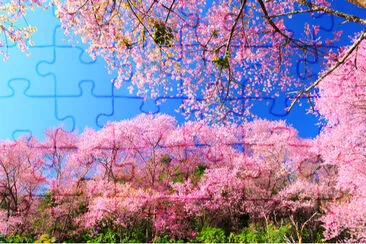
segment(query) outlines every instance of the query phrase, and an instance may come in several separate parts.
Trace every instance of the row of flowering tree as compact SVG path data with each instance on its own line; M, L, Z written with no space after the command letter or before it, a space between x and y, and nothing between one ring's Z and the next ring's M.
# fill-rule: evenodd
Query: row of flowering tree
M313 140L299 138L295 129L287 126L283 121L275 122L260 120L237 126L208 126L201 122L190 122L178 127L174 118L164 115L154 116L142 115L133 119L109 124L99 131L88 129L79 136L61 129L48 130L44 141L40 142L33 138L22 138L1 143L0 166L0 233L5 236L23 235L30 232L34 235L49 234L59 241L72 240L83 235L96 236L108 227L120 237L117 241L130 240L136 228L142 228L144 234L138 241L151 241L166 235L173 239L189 240L195 238L196 231L205 226L219 227L230 233L235 233L254 223L265 228L272 224L278 227L285 224L293 226L288 236L289 240L300 240L315 241L315 235L324 229L325 238L332 240L364 241L364 221L363 176L357 167L359 156L352 147L346 152L348 146L345 141L340 154L333 145L338 134L324 134ZM335 155L345 161L332 161Z
M336 3L347 1L318 0L275 0L271 1L255 0L191 0L187 1L177 0L51 0L0 0L0 54L8 58L8 47L16 43L24 52L32 43L31 36L37 30L26 18L26 12L37 7L46 7L50 4L55 6L56 13L66 34L73 34L80 37L82 41L89 44L88 51L93 58L102 57L106 62L109 70L115 72L114 84L118 87L127 84L131 92L135 91L139 95L157 97L178 96L183 99L182 110L187 116L206 119L212 121L245 119L250 113L254 102L263 97L276 97L282 95L284 91L291 92L292 106L301 98L310 98L316 94L316 87L352 54L357 53L360 43L366 38L365 19L366 3L362 0L348 0L351 4L339 6ZM322 67L319 72L313 67L314 63ZM346 43L352 44L344 51ZM325 65L328 61L332 62L332 66ZM353 39L345 39L348 34Z

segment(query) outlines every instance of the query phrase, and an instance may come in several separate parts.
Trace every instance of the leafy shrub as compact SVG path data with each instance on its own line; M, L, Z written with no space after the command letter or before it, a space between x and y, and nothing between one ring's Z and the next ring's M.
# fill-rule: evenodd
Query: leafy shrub
M117 232L115 232L109 229L106 232L98 234L96 237L92 238L91 239L86 242L88 243L115 243L120 242L120 238Z
M209 243L222 243L227 241L224 230L223 230L219 228L208 227L204 227L198 234L196 240L194 240L198 242Z
M166 235L162 237L157 237L159 238L155 239L153 243L170 243L171 238L170 240L169 236Z
M13 235L6 237L4 235L0 235L0 242L3 243L33 243L34 241L34 236L30 235Z
M257 232L254 228L250 227L246 227L248 228L244 228L239 234L231 233L230 234L228 240L229 242L236 243L255 243L262 242L262 240L261 233Z
M269 243L281 243L286 242L286 235L287 233L288 235L291 230L291 226L289 225L284 225L278 228L274 225L273 224L269 224L266 228L262 229L260 228L256 228L252 225L243 229L239 234L231 233L230 234L228 240L228 242L239 243L260 243L264 242Z
M36 240L35 243L53 243L57 240L55 238L48 235L48 234L44 234L40 236L39 239Z
M147 221L135 221L130 228L121 228L121 226L117 226L105 219L105 226L97 229L97 234L91 235L89 230L79 236L78 238L74 238L71 242L77 242L98 243L139 243L150 242L152 237L151 236L151 223ZM149 234L147 238L146 234L146 230L148 230Z
M185 243L185 241L183 240L179 240L171 239L168 235L164 235L166 236L159 237L155 239L153 243Z
M291 229L291 225L284 225L277 228L275 225L271 224L269 224L266 229L265 238L264 242L279 243L286 242L286 234L288 234L289 233Z

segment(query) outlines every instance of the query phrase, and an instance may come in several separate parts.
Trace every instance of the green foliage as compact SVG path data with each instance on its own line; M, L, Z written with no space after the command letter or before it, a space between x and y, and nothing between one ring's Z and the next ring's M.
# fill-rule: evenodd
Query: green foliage
M303 241L303 242L307 243L311 242L312 243L324 243L324 236L323 234L324 230L325 229L320 226L315 226L315 229L314 226L309 226L309 228L305 228L302 233ZM328 240L331 242L344 242L344 238L340 239Z
M124 228L120 226L117 226L107 220L106 219L104 226L98 229L97 235L91 236L89 232L86 232L77 238L73 238L75 239L70 242L76 242L99 243L139 243L150 242L152 237L151 236L152 233L151 228L151 222L147 221L137 221L131 220L130 222L131 226L128 228ZM148 230L149 236L147 238L146 234L146 230Z
M91 234L90 230L87 231L76 237L74 235L73 240L67 240L67 242L76 242L97 243L136 243L149 242L146 239L146 228L150 228L147 221L136 222L129 228L124 228L121 226L117 226L109 219L104 219L100 224L99 228L93 230L97 230L97 234ZM131 224L133 221L131 219Z
M282 243L288 241L287 237L291 236L293 230L290 225L275 226L273 223L264 228L263 223L258 222L242 229L239 233L230 233L228 236L223 229L214 227L203 227L197 234L196 238L189 242L212 243L222 243L226 242L235 243ZM139 243L150 242L153 237L152 235L151 222L145 221L139 221L132 223L129 228L123 228L120 226L115 226L110 222L106 221L104 226L99 229L97 235L91 235L89 231L85 231L77 236L73 236L64 240L57 240L64 242L101 243ZM37 243L54 243L56 239L47 234L43 234L37 241L32 235L17 235L5 237L0 235L0 243L30 243L35 241ZM323 243L322 229L317 227L312 230L304 230L304 242ZM186 243L189 239L177 240L168 235L163 235L153 239L153 243ZM201 229L198 226L194 227L192 225L193 229ZM147 229L149 234L147 238Z
M219 228L208 227L204 227L197 235L195 242L212 243L223 243L227 241L224 230L223 230Z
M165 22L159 21L155 21L153 24L153 28L154 30L153 35L153 39L157 45L158 44L160 46L166 46L170 47L173 46L174 37L172 28L166 26Z
M265 236L265 242L277 243L286 241L286 234L288 234L291 230L291 225L284 225L280 227L277 228L275 225L271 224L269 224L266 229Z
M314 237L314 243L325 243L325 239L323 234L323 230L319 230L315 232Z
M183 171L182 173L181 171L179 168L175 170L175 173L172 178L173 183L178 183L176 182L183 183L185 179Z
M155 239L153 243L172 243L172 242L169 236L167 235L166 235L162 237L157 237L159 238Z
M201 177L203 176L205 171L207 168L205 165L199 165L194 173L194 175L196 175L200 177Z
M151 240L146 240L146 230L148 230L148 231L151 236L152 228L152 223L149 221L138 221L138 222L134 224L133 228L125 233L123 238L122 242L139 243L144 242L148 242ZM148 238L151 238L149 235Z
M190 177L193 184L197 184L203 176L205 172L205 170L208 168L204 165L199 165L197 168Z
M56 238L54 237L52 237L47 234L44 234L40 236L39 239L36 240L35 243L52 243L56 242Z
M0 243L33 243L34 241L34 236L29 234L25 234L21 235L13 235L6 237L4 235L0 235Z
M39 210L41 212L42 212L46 209L50 207L55 207L55 200L51 193L49 192L45 194L40 205Z
M159 237L155 239L153 243L185 243L185 241L183 240L179 240L171 239L168 235L164 235L166 236Z
M288 235L291 230L291 226L289 225L284 225L278 228L274 225L273 224L269 224L266 228L255 228L254 225L250 225L250 226L243 229L239 234L231 233L230 234L228 240L228 242L239 243L260 243L264 242L269 243L281 243L286 242L286 235L287 233Z
M217 56L213 58L212 62L218 66L219 68L224 69L228 69L229 67L229 58L227 56L221 57L217 57Z
M245 228L238 234L232 233L230 233L228 240L229 242L236 243L255 243L262 242L262 240L261 233L260 233L253 228L249 227Z
M168 178L168 173L166 172L161 172L159 176L159 180L165 180L166 178L167 176Z
M229 60L230 56L230 52L226 52L224 56L222 57L215 56L212 61L215 64L221 69L228 69L230 66Z
M96 237L92 238L91 239L86 242L88 243L115 243L120 242L120 238L117 232L114 231L109 229L106 232L98 234Z

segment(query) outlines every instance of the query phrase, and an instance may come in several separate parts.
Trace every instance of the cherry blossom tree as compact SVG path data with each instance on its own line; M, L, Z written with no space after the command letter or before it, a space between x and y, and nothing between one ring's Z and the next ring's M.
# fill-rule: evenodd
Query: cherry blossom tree
M29 225L36 214L37 207L39 204L38 197L43 193L43 184L46 183L46 178L42 171L42 167L44 163L42 159L42 155L35 148L37 142L35 138L28 140L25 138L20 138L13 142L7 141L1 143L0 160L0 219L0 234L6 234L21 233L29 231Z
M75 151L78 140L76 133L71 133L61 128L52 128L54 129L49 129L45 131L45 141L38 146L41 151L43 149L42 153L45 157L46 165L48 167L48 171L49 178L54 177L56 182L62 179L62 175L61 174L68 157L71 155L71 152Z
M184 100L182 107L187 116L194 112L197 118L206 118L211 121L234 118L238 115L248 115L253 100L266 96L277 96L285 90L298 90L292 105L301 97L311 95L315 87L352 53L357 51L357 47L366 36L364 32L354 34L355 41L350 49L340 55L333 67L325 67L316 80L303 80L293 73L297 61L302 59L304 72L303 77L312 77L313 75L307 65L308 61L315 59L320 63L342 36L342 29L334 29L333 36L324 37L320 31L320 23L314 23L318 14L332 15L342 21L360 24L360 31L366 23L362 17L339 11L331 1L264 1L260 0L250 1L130 1L95 1L85 0L79 1L56 1L58 15L66 32L81 36L82 40L90 44L89 52L93 57L102 56L106 61L111 69L118 73L115 83L118 88L128 80L132 81L131 91L136 87L139 94L155 97L162 95L171 95L172 91L181 95ZM305 26L297 33L290 32L289 22L297 21ZM299 16L309 17L309 22L302 23ZM363 7L359 1L350 1Z
M182 184L176 184L177 193L180 197L188 194L186 205L190 213L200 216L204 222L221 227L229 228L228 231L236 230L249 221L254 222L261 220L268 224L272 221L278 221L292 218L297 223L308 224L311 220L313 225L319 223L318 218L313 219L316 214L320 215L321 203L332 197L335 193L331 187L330 181L335 175L322 174L323 166L319 165L319 157L311 150L313 141L299 139L295 130L291 127L287 127L283 121L273 122L259 120L238 127L235 141L243 144L245 152L237 149L230 152L234 144L221 139L221 152L226 152L230 157L221 156L221 160L209 165L202 179L196 187L189 181ZM216 129L210 132L215 135ZM301 241L301 233L299 233L299 241ZM324 182L324 186L318 182Z
M41 155L44 162L43 171L44 174L47 178L47 187L45 191L39 208L40 212L37 217L39 220L36 225L36 232L43 233L47 233L50 229L52 235L56 236L60 230L56 228L57 225L63 228L70 222L71 215L61 211L58 207L58 205L64 198L60 195L67 194L72 194L76 193L71 189L67 189L70 185L70 171L66 170L66 164L69 159L77 148L76 147L78 140L78 138L74 132L68 132L61 128L50 128L45 131L45 138L43 142L38 144L34 150L38 150Z
M145 228L144 241L151 241L166 234L173 238L194 238L196 232L192 228L193 223L203 226L207 225L225 228L228 232L237 231L251 223L260 223L265 227L275 223L288 223L292 225L298 241L305 240L305 232L314 236L323 223L326 239L344 241L364 241L362 229L364 225L364 174L362 165L364 154L362 137L364 130L362 126L350 133L345 130L352 119L338 121L313 140L299 138L295 129L286 125L284 121L271 122L264 120L257 120L239 125L208 125L201 121L187 123L178 127L174 118L164 115L141 115L133 119L110 123L98 132L87 128L80 136L60 129L47 129L44 143L32 138L1 142L0 168L2 235L30 232L39 235L47 233L59 240L65 240L88 232L91 237L108 228L118 234L120 240L131 234L132 228ZM321 94L333 86L334 78L322 82ZM317 105L321 111L327 111L321 100L326 98L320 97ZM356 81L339 79L340 84L348 86ZM347 99L344 103L337 96L336 101L353 106ZM350 116L358 121L359 116Z
M335 168L337 172L337 176L336 187L343 193L344 197L330 205L326 212L327 214L324 218L327 238L335 238L340 237L342 233L350 239L348 241L365 242L365 217L366 215L364 207L365 201L365 166L366 146L364 138L366 129L365 118L365 98L366 92L365 88L366 82L365 77L366 43L362 42L358 48L358 52L350 55L345 61L343 65L339 66L330 76L325 78L323 82L319 84L320 96L316 102L316 107L327 122L327 126L317 139L317 151L321 154L325 164Z

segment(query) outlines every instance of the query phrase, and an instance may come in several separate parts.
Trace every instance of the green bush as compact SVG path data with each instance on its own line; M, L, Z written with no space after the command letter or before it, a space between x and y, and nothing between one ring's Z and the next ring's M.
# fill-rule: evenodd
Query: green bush
M240 234L230 233L228 242L237 243L255 243L262 242L263 238L260 236L263 234L258 232L254 229L249 227L245 228L239 233Z
M35 242L36 243L53 243L57 240L55 238L48 235L48 234L44 234L40 236Z
M157 237L159 238L155 239L153 243L171 243L171 240L169 236L167 235L166 235L162 237Z
M164 235L166 236L156 238L153 243L185 243L185 241L183 240L179 240L171 239L168 235Z
M269 224L266 229L265 238L264 242L279 243L286 242L286 234L288 234L291 230L291 225L284 225L277 228L275 225L271 224Z
M227 242L227 238L226 238L224 230L223 230L219 228L208 227L204 227L197 235L195 242L210 243L222 243Z
M291 230L291 226L289 225L284 225L278 228L274 225L273 224L269 224L266 228L256 228L252 225L249 227L244 228L239 234L231 233L230 234L228 240L228 242L239 243L280 243L286 242L286 234L289 234Z
M118 234L118 233L115 232L111 230L107 230L106 232L98 234L96 237L92 238L91 239L86 242L88 243L115 243L120 242L120 238Z
M0 243L33 243L34 241L34 236L30 235L13 235L6 237L4 235L0 235Z

